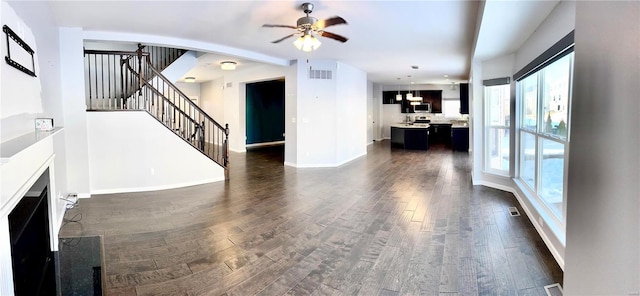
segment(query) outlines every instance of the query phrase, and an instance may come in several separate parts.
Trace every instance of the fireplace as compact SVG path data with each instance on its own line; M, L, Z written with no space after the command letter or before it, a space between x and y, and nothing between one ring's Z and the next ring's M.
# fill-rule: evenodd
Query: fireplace
M37 131L0 143L0 216L0 295L34 295L39 291L43 294L58 294L58 281L54 276L55 284L51 285L51 277L55 268L51 254L58 251L58 234L64 215L66 202L61 197L66 188L57 185L66 183L65 176L56 169L56 163L64 163L64 159L56 158L54 146L63 144L65 139L61 135L62 128L49 132L41 132ZM56 176L63 178L56 181Z
M57 295L56 285L55 262L51 248L50 231L50 225L48 199L48 171L46 171L8 215L14 290L15 295Z

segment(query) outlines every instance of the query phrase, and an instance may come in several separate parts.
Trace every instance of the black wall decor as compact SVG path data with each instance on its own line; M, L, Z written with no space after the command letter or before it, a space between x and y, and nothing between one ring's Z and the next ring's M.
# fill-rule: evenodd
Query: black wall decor
M24 42L11 28L6 25L3 25L3 31L6 35L7 50L7 54L5 57L5 61L10 65L27 74L36 78L35 69L34 52L29 45ZM19 63L11 57L11 48L13 47L15 49L23 49L25 53L29 55L31 59L31 68L27 68L24 64L26 61L21 60L23 64ZM12 46L10 40L11 40L20 47ZM14 57L15 59L16 54L14 52Z

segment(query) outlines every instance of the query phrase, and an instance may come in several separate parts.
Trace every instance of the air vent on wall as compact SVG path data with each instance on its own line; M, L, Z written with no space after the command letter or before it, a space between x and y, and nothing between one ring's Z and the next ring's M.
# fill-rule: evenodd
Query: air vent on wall
M310 69L309 72L309 79L324 79L328 80L332 79L332 71L330 70L318 70Z

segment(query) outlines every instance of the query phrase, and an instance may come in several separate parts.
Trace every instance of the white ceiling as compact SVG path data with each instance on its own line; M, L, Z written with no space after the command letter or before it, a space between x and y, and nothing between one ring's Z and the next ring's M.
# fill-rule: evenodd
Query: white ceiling
M122 1L64 1L52 0L43 2L49 5L58 25L68 27L81 27L87 31L123 32L173 37L220 45L230 50L201 56L198 66L189 75L197 76L201 82L207 75L212 78L219 76L217 63L222 60L233 60L239 62L239 67L248 66L256 63L247 52L285 60L302 59L333 59L356 67L368 73L368 79L374 82L386 84L407 84L407 75L412 75L414 83L444 83L466 81L468 77L480 1L338 1L314 0L315 8L311 16L323 19L338 15L347 20L349 24L330 27L328 31L348 37L348 41L344 43L320 37L323 46L309 54L297 50L292 44L294 37L275 45L270 42L292 33L293 29L281 28L262 28L264 23L295 25L296 20L305 14L299 8L304 1ZM495 5L483 5L486 14L490 10L495 23L505 19L510 22L504 27L497 26L499 33L511 36L507 44L497 44L478 38L484 44L479 50L492 53L513 51L515 31L524 29L530 33L537 27L557 1L501 1L491 0L489 2L512 2L526 5L512 5L506 8ZM513 14L522 19L503 18ZM418 70L411 69L412 65L420 66ZM445 80L444 75L448 75L450 80ZM535 3L546 2L545 6ZM233 52L233 48L243 50Z

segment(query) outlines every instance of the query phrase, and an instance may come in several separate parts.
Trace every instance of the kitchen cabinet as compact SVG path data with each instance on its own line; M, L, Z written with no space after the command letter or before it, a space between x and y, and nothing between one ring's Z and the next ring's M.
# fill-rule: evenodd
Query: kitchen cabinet
M430 140L431 144L441 144L446 146L450 146L451 142L451 129L452 123L430 123L430 129L429 127L430 136Z
M409 126L391 126L391 144L403 147L405 149L423 150L427 150L429 146L429 128L425 127Z
M469 128L467 127L452 127L451 134L452 143L452 147L454 151L459 151L468 152L469 148Z
M459 87L460 91L460 113L463 114L469 114L469 84L467 83L461 83Z
M383 100L383 104L395 104L400 102L396 102L396 95L399 93L396 91L383 91L383 95L382 96Z
M442 90L429 90L425 91L419 91L419 93L422 97L423 98L422 102L425 103L430 103L431 105L431 109L432 109L431 113L442 113Z
M406 94L410 92L408 91L383 91L383 95L382 98L383 104L401 104L401 113L414 113L413 108L410 104L410 101L406 100ZM432 109L431 113L442 113L442 90L412 90L411 92L416 96L422 96L422 103L430 103ZM396 101L396 95L400 93L403 99L400 101Z

